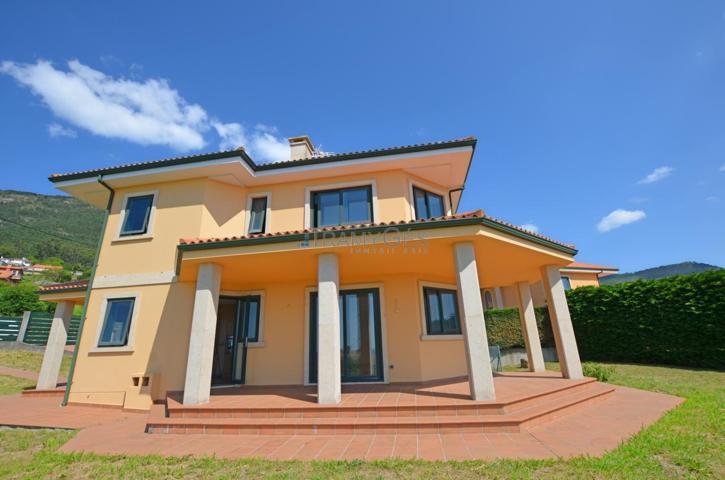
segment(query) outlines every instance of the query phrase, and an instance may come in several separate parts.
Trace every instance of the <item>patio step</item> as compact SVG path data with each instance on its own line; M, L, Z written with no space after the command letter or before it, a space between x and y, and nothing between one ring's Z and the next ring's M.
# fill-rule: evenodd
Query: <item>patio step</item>
M529 395L524 395L504 401L473 402L469 400L448 401L437 399L435 403L406 404L348 405L343 404L332 406L313 403L306 403L302 406L229 407L216 404L209 404L197 406L185 406L177 401L171 396L167 397L166 415L170 418L332 418L336 417L353 418L386 417L424 417L457 416L499 415L515 412L539 404L545 399L554 399L588 388L597 382L592 378L586 378L575 383L569 383Z
M539 402L514 412L491 415L386 416L370 417L285 417L271 418L267 417L187 418L171 418L150 414L146 429L147 433L158 434L270 434L293 435L327 434L391 434L450 433L473 432L478 433L501 432L519 432L523 429L560 417L570 411L606 397L615 391L614 387L598 382L560 396L540 398Z

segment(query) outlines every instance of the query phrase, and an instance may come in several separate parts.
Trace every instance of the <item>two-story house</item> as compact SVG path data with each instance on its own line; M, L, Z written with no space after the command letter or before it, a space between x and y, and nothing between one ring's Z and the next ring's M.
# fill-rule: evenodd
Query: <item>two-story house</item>
M339 403L343 384L419 382L467 375L473 400L493 399L495 394L486 336L482 291L506 285L515 291L532 371L545 369L535 321L530 285L541 282L549 309L564 377L578 379L582 372L559 269L572 263L576 248L478 212L457 211L477 142L474 138L340 154L317 154L308 137L290 138L290 160L259 165L242 149L50 176L57 189L108 211L91 280L45 287L41 297L58 304L38 388L54 388L67 326L75 302L86 305L64 401L145 408L171 391L183 391L184 405L208 403L212 389L230 385L316 385L318 403Z

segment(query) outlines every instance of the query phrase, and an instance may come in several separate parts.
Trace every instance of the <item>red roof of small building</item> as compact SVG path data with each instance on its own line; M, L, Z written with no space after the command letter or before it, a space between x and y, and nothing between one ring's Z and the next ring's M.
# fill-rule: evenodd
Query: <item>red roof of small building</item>
M65 291L70 290L81 290L87 288L88 284L88 280L80 280L76 281L61 283L50 284L39 287L39 293L52 293Z

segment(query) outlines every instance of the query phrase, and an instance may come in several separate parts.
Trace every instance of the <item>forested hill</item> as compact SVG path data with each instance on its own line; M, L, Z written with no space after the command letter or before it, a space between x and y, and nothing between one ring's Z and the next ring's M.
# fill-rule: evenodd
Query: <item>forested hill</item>
M56 257L62 259L67 266L80 265L87 268L92 264L103 215L102 211L67 196L45 195L9 190L0 190L0 255L12 257L27 257L37 261Z
M705 271L719 269L720 267L703 263L693 262L683 262L681 263L661 266L629 273L625 273L605 276L600 278L600 284L614 284L639 280L654 280L679 275L704 272Z

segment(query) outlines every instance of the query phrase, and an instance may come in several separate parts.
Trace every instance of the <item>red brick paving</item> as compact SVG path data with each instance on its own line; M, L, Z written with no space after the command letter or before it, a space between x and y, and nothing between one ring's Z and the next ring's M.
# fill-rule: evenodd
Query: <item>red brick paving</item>
M600 455L612 449L680 403L682 399L667 395L621 387L617 387L613 394L598 402L581 406L554 420L527 428L518 433L442 433L319 435L171 434L160 435L143 433L149 414L124 412L120 410L78 406L60 407L58 398L9 396L0 397L0 425L46 426L81 429L75 437L60 448L62 452L93 452L103 454L145 454L209 456L214 455L220 458L315 459L360 459L409 458L450 460L512 458L551 458L581 455ZM150 415L158 415L160 406ZM389 400L390 395L382 395L382 399ZM530 380L521 378L519 382Z

